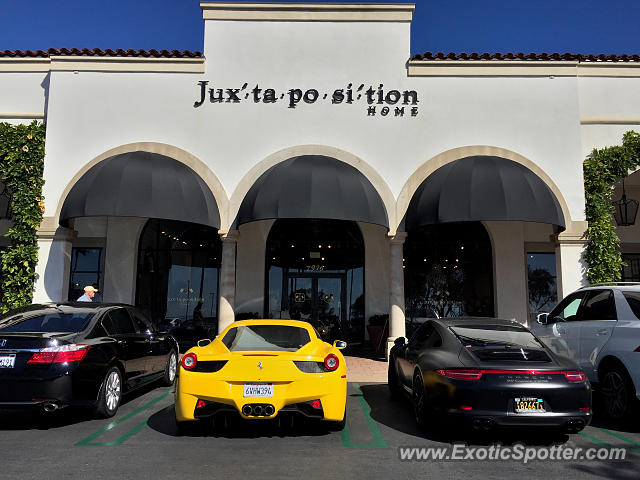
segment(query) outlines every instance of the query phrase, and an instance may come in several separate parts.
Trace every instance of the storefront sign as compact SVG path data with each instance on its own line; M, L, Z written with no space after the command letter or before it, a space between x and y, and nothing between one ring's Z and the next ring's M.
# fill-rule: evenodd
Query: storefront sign
M246 82L239 88L218 88L214 85L209 86L209 81L198 81L198 99L194 103L194 108L198 108L207 102L214 104L234 104L246 102L269 104L286 104L288 108L293 109L321 101L327 102L334 105L347 104L359 104L363 106L367 116L414 117L418 116L418 93L414 90L401 90L385 88L384 84L380 84L376 87L363 84L356 86L350 83L344 88L339 88L332 91L322 92L313 88L308 89L292 88L280 93L273 88L264 88L257 84L252 89Z

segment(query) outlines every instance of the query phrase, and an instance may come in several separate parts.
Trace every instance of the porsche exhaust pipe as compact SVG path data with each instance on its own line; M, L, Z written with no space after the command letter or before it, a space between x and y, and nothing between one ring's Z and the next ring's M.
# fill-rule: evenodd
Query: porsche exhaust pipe
M267 405L264 409L264 414L267 416L271 416L275 412L275 408L271 405Z
M252 415L254 410L252 406L248 404L247 404L242 407L242 411L243 415L247 416L251 416Z
M59 409L59 405L55 403L45 403L43 406L44 411L48 413L54 412L55 411Z

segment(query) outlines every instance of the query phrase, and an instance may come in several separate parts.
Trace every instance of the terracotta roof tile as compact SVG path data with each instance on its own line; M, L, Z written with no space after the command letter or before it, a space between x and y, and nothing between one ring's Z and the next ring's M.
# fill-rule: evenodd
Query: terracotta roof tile
M632 55L625 54L621 55L605 55L562 53L524 53L520 52L516 53L509 52L505 53L480 53L474 52L469 54L464 52L460 53L426 52L427 53L412 55L411 60L514 60L537 61L567 61L590 62L640 62L640 55L636 54Z
M153 49L149 50L138 50L130 49L126 50L120 49L115 50L111 49L78 49L74 48L70 49L65 48L57 49L51 49L45 50L39 50L35 51L29 50L24 51L20 50L0 50L0 57L11 58L47 58L53 56L84 56L107 57L134 57L157 58L197 58L202 57L202 53L198 51L181 50L157 50Z

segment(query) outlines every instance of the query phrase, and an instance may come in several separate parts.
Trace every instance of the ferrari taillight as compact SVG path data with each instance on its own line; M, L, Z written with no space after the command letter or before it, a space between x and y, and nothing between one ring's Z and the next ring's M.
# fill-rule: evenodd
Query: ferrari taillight
M330 354L325 357L324 362L325 368L329 371L334 371L338 368L339 364L339 360L337 356L334 354Z
M181 362L182 367L186 370L191 370L196 366L197 362L197 357L195 353L188 353L183 356Z
M70 363L82 361L88 352L90 347L88 345L74 344L69 344L60 346L48 347L40 350L32 355L28 362L30 364Z

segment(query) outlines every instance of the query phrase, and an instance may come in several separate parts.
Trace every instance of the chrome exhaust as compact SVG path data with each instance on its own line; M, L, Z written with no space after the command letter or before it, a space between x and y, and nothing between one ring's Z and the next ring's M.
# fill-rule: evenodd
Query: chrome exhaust
M58 404L54 403L45 403L43 406L45 412L50 413L55 411L59 409L60 408Z
M264 412L266 416L271 416L275 412L275 408L271 405L267 405L264 409Z
M248 416L252 415L253 411L253 409L251 405L247 404L242 407L242 411L243 415Z
M258 404L253 407L253 414L257 416L261 416L263 413L263 408L262 406Z

